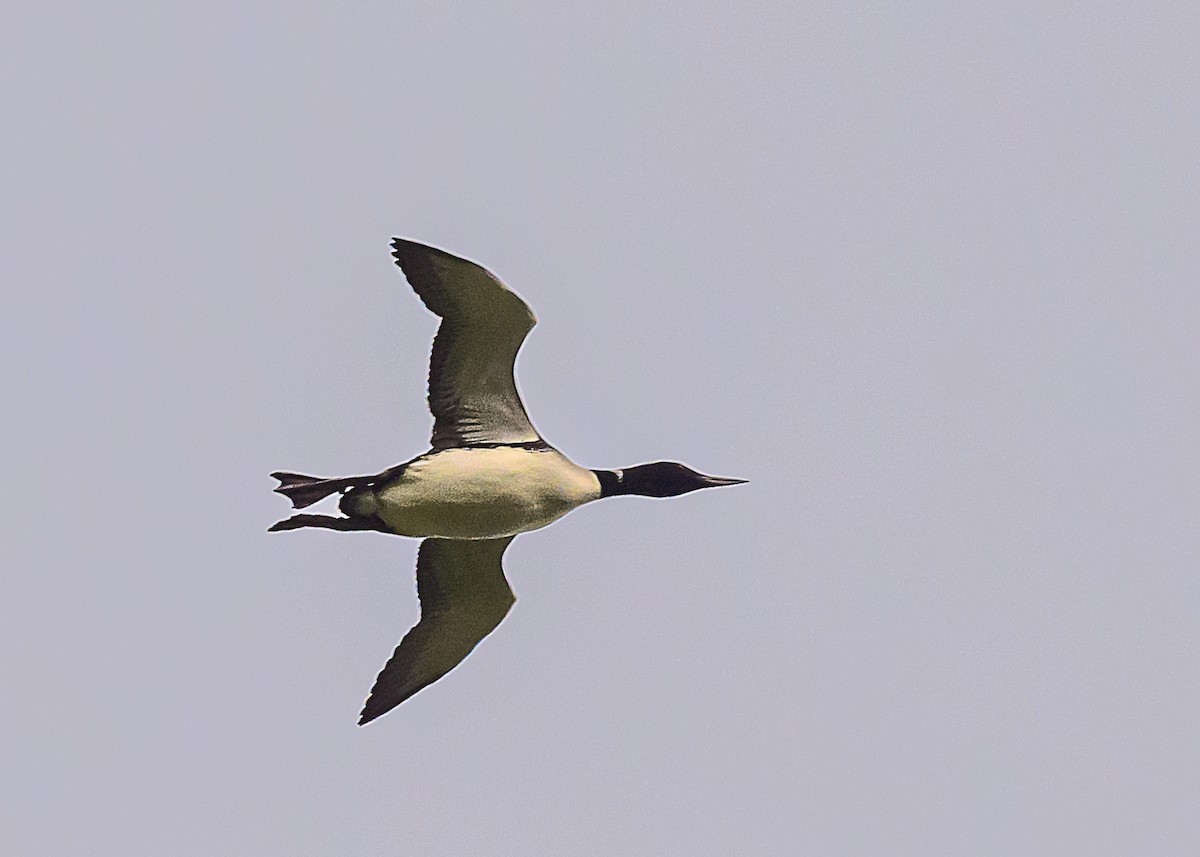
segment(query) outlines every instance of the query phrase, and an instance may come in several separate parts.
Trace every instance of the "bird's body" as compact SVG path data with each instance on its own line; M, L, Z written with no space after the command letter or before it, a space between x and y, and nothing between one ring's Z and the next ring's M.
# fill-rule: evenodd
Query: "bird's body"
M600 481L594 472L576 465L553 448L531 448L520 446L457 448L436 451L409 462L398 475L376 486L346 493L342 503L343 509L356 515L373 515L382 520L392 534L421 538L488 539L512 536L547 526L578 506L601 497Z
M311 527L344 531L375 531L423 539L417 558L417 587L422 609L421 620L405 637L379 675L362 712L360 725L382 715L453 668L503 619L515 600L502 571L501 557L514 536L549 525L577 507L604 497L627 494L662 497L744 481L702 475L680 464L660 462L618 470L591 470L578 466L544 441L532 426L516 389L513 371L517 351L537 321L525 303L482 266L432 247L404 239L393 239L394 257L421 300L443 320L434 341L429 375L429 406L435 420L429 452L371 476L326 479L285 472L275 473L281 492L299 509L338 493L341 516L299 514L273 525L271 531Z

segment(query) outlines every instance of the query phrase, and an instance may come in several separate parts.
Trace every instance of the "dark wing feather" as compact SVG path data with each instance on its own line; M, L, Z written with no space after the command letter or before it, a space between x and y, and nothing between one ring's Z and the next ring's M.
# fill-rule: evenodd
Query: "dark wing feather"
M443 319L434 341L429 375L429 405L435 421L431 446L436 449L482 444L519 444L541 440L526 413L515 384L514 365L518 350L537 320L526 304L483 266L438 249L397 237L393 242L393 255L410 284L428 308Z
M513 537L485 540L451 540L431 538L421 542L417 563L417 588L421 606L421 620L406 635L378 676L362 711L359 726L387 712L458 665L482 639L502 621L516 600L502 570L502 555Z

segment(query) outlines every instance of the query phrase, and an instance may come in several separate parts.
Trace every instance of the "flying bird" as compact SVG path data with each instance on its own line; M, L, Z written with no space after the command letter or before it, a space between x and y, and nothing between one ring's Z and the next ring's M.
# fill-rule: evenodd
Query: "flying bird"
M659 462L612 470L593 470L576 465L542 438L531 423L514 383L514 364L519 349L537 320L525 302L483 266L434 247L395 237L392 256L425 306L442 320L432 346L427 397L434 421L430 451L375 475L326 479L282 471L271 475L281 483L276 489L300 510L338 492L340 515L298 514L272 525L270 532L310 527L346 531L374 531L421 539L415 573L422 615L380 672L361 713L359 726L383 715L454 668L502 621L516 600L502 569L502 555L515 535L544 527L585 503L616 495L675 496L703 488L739 484L744 480L703 475L677 462Z

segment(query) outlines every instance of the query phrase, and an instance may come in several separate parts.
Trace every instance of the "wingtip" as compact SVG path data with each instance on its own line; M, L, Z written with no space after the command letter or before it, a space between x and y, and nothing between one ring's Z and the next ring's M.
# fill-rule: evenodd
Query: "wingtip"
M398 258L402 253L409 252L418 248L428 250L438 250L440 249L411 239L395 236L391 240L390 245L392 248L392 255Z
M430 251L436 249L412 240L400 237L393 237L391 241L392 255L397 265L404 271L407 278L411 266L420 264L421 251Z
M477 263L459 256L443 248L424 242L399 236L393 236L391 240L392 254L398 261L403 257L410 259L423 255L434 255L471 263L483 267Z

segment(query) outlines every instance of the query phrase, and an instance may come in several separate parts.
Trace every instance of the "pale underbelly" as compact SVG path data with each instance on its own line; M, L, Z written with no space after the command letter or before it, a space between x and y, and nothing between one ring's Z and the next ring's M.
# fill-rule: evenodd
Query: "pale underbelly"
M403 499L389 497L381 496L377 514L396 534L420 538L435 537L455 539L483 539L504 537L544 527L559 519L574 507L568 505L552 506L518 504L494 499L486 503L446 501L407 502Z
M592 473L574 465L555 451L535 452L508 450L459 450L455 448L412 463L396 482L374 492L363 511L375 514L396 534L420 538L485 539L509 536L547 526L580 505L599 496L599 484Z

